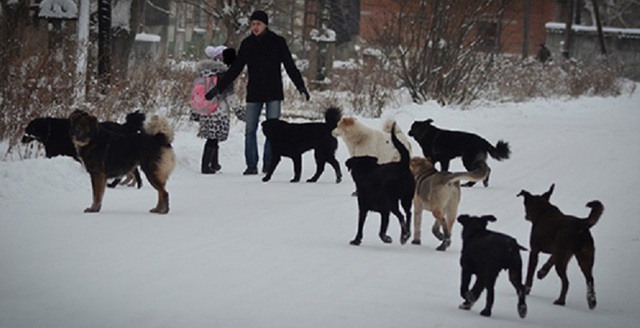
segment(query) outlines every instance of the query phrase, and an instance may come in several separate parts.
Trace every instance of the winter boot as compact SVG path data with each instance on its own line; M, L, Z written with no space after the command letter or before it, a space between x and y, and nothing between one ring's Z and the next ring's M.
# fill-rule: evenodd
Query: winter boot
M218 147L217 140L213 139L208 139L205 144L201 164L201 174L213 174L217 172L220 168L219 164L217 163L218 155ZM215 156L215 164L213 161ZM217 168L213 166L217 164Z

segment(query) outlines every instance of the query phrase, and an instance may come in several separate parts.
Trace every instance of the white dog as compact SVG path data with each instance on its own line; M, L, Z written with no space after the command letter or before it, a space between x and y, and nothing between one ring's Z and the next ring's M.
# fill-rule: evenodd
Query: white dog
M343 117L338 123L336 128L332 132L333 137L341 137L346 144L351 157L362 156L372 156L378 158L378 163L381 164L392 162L398 162L400 159L400 155L396 148L393 146L390 133L395 120L388 118L385 122L382 130L373 129L361 123L354 117ZM409 151L411 154L411 146L407 137L396 124L396 135Z

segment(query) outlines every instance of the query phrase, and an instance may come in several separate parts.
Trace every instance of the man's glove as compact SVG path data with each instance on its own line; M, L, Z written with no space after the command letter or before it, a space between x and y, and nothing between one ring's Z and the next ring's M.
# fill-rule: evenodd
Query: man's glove
M219 90L218 89L214 87L205 94L205 98L206 100L210 100L214 98L219 94Z
M307 90L303 88L301 89L299 89L300 94L305 96L306 101L309 101L310 100L310 96Z

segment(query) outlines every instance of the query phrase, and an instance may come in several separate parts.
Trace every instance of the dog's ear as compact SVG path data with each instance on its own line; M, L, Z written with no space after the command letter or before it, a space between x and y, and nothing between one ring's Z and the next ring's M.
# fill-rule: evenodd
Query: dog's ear
M493 222L497 221L497 218L495 216L491 215L485 215L479 218L485 221L485 225L488 222Z
M541 196L548 201L549 201L552 194L554 190L555 184L553 184L549 187L551 188Z
M521 190L517 195L517 197L518 197L522 196L526 198L532 195L527 191L525 190Z
M458 215L457 221L463 225L465 225L468 221L470 218L470 216L466 214L464 214L459 216Z
M434 120L430 118L428 119L424 122L428 125L431 125L432 122L434 122Z
M348 169L350 171L352 170L353 162L354 159L353 158L349 158L345 163L345 165Z

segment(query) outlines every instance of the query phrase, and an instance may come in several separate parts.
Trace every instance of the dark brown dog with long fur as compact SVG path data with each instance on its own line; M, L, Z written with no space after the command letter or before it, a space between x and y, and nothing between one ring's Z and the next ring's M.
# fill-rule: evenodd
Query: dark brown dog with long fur
M517 196L524 196L525 218L533 224L530 237L530 254L525 285L528 294L531 290L533 279L533 274L536 268L539 252L551 254L550 258L537 273L538 279L543 279L554 265L562 283L560 295L553 303L559 305L565 305L566 296L569 284L567 276L567 267L571 258L575 256L587 282L587 301L590 309L594 309L596 305L596 300L592 270L594 265L595 247L590 228L598 222L604 210L602 202L595 200L586 204L591 210L587 218L582 219L574 216L564 214L559 208L550 203L550 197L556 185L552 184L549 190L541 195L533 195L523 189Z
M147 121L141 133L135 134L120 134L112 132L100 126L96 117L80 110L76 110L70 116L70 136L79 156L91 178L93 194L93 202L91 206L85 209L85 212L100 212L107 178L118 177L126 174L139 165L150 184L158 191L158 198L157 205L149 211L153 213L165 214L169 212L169 195L165 188L169 176L175 166L175 155L171 145L173 138L173 130L164 118L155 115Z

